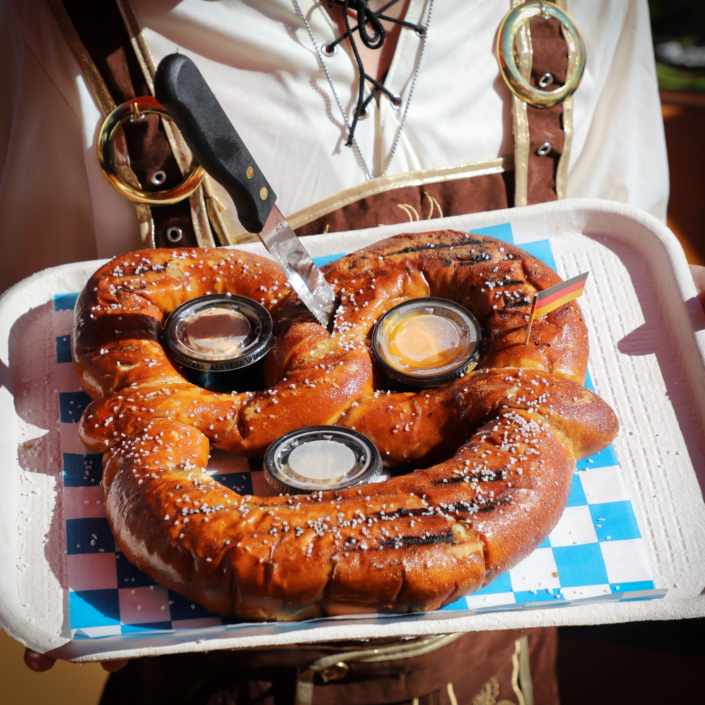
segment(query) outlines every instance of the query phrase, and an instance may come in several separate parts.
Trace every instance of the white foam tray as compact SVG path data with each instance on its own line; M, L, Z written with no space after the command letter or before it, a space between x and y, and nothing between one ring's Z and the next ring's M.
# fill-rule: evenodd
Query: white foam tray
M84 262L45 270L17 284L0 298L0 568L0 627L31 649L76 661L341 639L362 638L705 616L705 350L705 320L683 252L674 235L654 218L637 209L606 201L579 199L550 204L306 238L306 246L313 256L350 251L396 233L451 228L467 230L510 221L516 244L549 237L560 274L565 278L591 270L591 290L581 301L591 338L590 369L597 391L616 411L622 427L615 446L653 569L656 588L669 588L665 599L643 602L603 603L466 616L371 621L343 620L292 625L283 630L263 628L254 635L207 638L201 633L162 634L135 640L106 639L72 640L69 623L65 525L61 501L62 487L55 371L55 340L52 328L53 294L77 292L101 262ZM263 252L259 243L241 248Z

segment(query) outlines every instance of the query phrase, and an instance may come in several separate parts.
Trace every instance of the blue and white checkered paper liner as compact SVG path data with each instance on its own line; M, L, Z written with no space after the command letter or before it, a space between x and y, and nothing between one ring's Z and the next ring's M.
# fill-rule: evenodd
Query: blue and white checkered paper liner
M89 454L79 439L76 425L90 398L80 390L71 360L70 335L76 294L55 296L53 322L56 341L57 381L59 399L70 598L70 621L73 638L96 638L119 635L134 635L177 630L230 629L247 626L231 618L215 615L154 582L132 565L116 547L104 513L100 483L102 469L101 455ZM582 602L660 599L667 591L655 589L644 544L612 445L591 458L581 461L575 474L567 507L555 530L526 560L481 590L442 609L462 614L563 606ZM240 494L266 495L272 492L263 477L261 462L214 451L208 468L213 477ZM522 244L522 248L556 269L548 239ZM513 244L510 224L482 229L478 231ZM292 624L268 624L267 629L291 630ZM318 266L342 254L317 259ZM587 387L593 388L588 374Z

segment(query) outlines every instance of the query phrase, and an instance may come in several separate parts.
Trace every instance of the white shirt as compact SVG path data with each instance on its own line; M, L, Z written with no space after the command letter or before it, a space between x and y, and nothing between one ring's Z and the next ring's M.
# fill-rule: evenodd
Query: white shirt
M357 98L357 68L345 41L333 57L322 57L333 87L324 73L313 42L321 48L339 35L321 0L297 0L313 34L313 41L293 0L183 0L178 3L132 0L155 61L177 50L195 61L276 192L282 213L292 213L375 176L448 166L513 154L509 91L500 77L494 47L497 28L510 6L509 0L435 0L429 21L429 0L410 0L406 19L428 26L426 45L416 72L422 40L412 29L402 29L385 85L403 99L399 111L384 96L354 133L365 167L354 150L345 146L348 131L340 107L350 122ZM104 178L97 163L96 140L102 117L79 67L44 0L6 0L0 6L0 154L0 219L4 254L0 282L2 288L32 272L59 263L114 255L140 247L134 208ZM568 0L568 11L583 34L587 49L587 69L574 99L574 139L569 161L567 195L610 199L632 204L665 219L668 190L668 170L646 0Z

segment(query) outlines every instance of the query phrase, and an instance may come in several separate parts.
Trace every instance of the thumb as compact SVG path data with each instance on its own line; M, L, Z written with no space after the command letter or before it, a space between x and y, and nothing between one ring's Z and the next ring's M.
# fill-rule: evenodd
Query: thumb
M55 662L55 659L33 651L29 649L25 649L24 656L24 662L29 669L35 672L44 672L50 670L53 666Z

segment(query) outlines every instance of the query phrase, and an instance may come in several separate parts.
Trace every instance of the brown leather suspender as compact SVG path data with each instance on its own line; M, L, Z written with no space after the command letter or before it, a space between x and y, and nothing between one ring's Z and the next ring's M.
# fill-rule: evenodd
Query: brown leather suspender
M572 99L551 108L535 108L513 95L514 157L426 172L374 179L289 216L289 221L300 235L346 230L544 202L563 197L571 131ZM152 94L151 75L154 69L129 0L48 0L63 32L79 60L104 115L123 102ZM220 208L207 179L192 196L172 205L135 204L145 246L175 247L222 244L232 244L252 236L229 233L220 214ZM130 165L123 170L145 191L158 191L173 187L183 179L184 157L179 151L179 135L168 134L161 119L155 115L146 115L123 125ZM548 91L565 82L569 48L556 19L533 18L518 39L520 58L531 85Z

